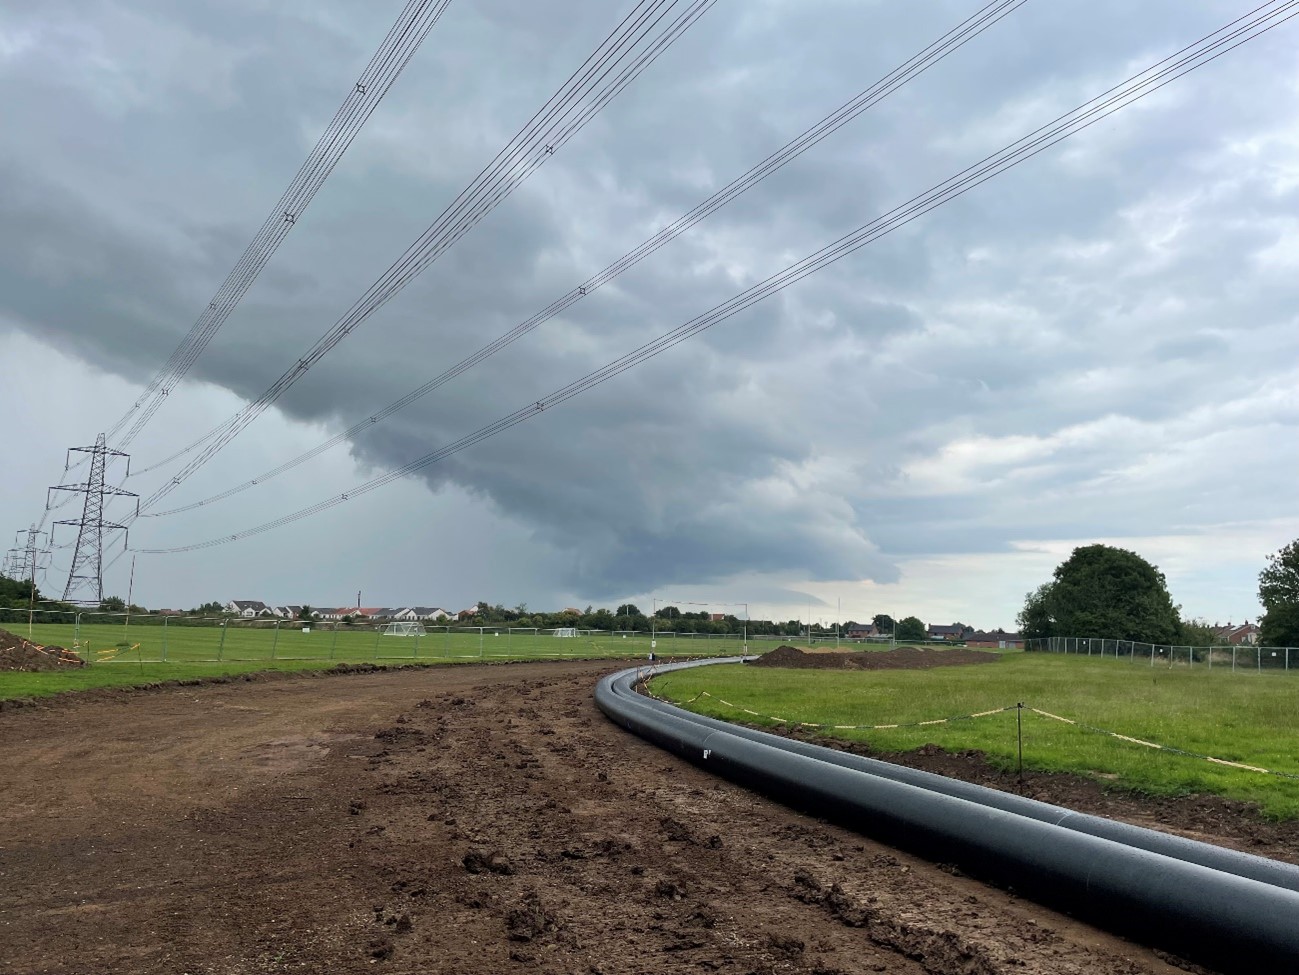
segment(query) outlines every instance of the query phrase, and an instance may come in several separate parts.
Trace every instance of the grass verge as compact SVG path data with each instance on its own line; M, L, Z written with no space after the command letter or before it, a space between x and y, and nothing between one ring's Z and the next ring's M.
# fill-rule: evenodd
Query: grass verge
M995 665L945 667L926 670L860 672L768 669L726 664L664 675L653 682L654 693L697 712L728 720L777 725L773 718L754 718L720 700L786 721L834 725L908 724L975 713L1019 702L1099 728L1177 748L1299 776L1299 711L1294 705L1299 680L1286 675L1172 670L1119 661L1035 654L1006 655ZM1023 750L1026 769L1089 775L1128 789L1162 795L1206 793L1257 803L1266 816L1277 819L1299 818L1299 780L1236 769L1124 741L1023 711ZM950 750L978 749L999 766L1013 769L1017 754L1016 715L1014 710L981 718L911 728L824 731L829 734L866 742L880 751L905 751L932 743Z

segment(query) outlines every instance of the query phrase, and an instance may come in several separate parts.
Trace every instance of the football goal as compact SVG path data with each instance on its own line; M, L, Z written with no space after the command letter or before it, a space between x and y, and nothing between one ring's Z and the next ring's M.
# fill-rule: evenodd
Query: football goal
M578 632L576 628L570 627L562 627L554 629L554 637L559 638L574 638L578 636Z
M387 624L381 633L386 636L395 636L416 637L426 635L425 627L420 621L394 621Z

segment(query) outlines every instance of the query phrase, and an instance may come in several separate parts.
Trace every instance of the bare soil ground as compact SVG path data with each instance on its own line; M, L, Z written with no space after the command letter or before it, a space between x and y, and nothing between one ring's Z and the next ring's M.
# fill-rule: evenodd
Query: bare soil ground
M0 712L0 968L7 973L517 972L610 973L812 973L1170 975L1178 970L1154 952L787 809L716 779L623 732L594 709L591 688L608 661L449 668L108 693Z

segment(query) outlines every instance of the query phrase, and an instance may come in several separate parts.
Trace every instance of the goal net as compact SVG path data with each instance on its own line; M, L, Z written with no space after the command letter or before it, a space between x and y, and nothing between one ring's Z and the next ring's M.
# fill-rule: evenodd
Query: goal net
M425 626L419 621L395 621L387 624L382 631L383 635L390 636L421 636L426 635Z
M559 638L574 638L578 636L578 632L576 628L570 627L561 627L554 630L554 637Z

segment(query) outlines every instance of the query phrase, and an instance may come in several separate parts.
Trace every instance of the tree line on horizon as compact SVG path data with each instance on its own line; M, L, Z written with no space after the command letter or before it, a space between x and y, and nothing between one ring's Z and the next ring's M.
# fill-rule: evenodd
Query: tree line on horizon
M1091 637L1167 645L1209 646L1221 641L1213 626L1202 620L1183 619L1160 570L1135 552L1102 543L1079 547L1053 571L1053 578L1028 594L1016 620L1024 638ZM471 616L455 621L464 626L563 627L609 631L656 630L696 634L824 637L866 625L850 619L837 627L799 621L745 620L732 613L715 620L712 613L666 605L647 615L632 602L611 609L588 606L581 611L533 612L523 602L511 609L480 600ZM1260 621L1260 644L1267 646L1299 646L1299 539L1269 555L1259 577L1259 599L1265 611ZM0 574L0 622L23 621L32 606L39 621L66 620L87 608L44 598L30 580L16 580ZM870 621L881 635L891 635L903 643L925 640L927 625L914 615L898 620L887 614L876 614ZM145 608L111 595L100 602L99 611L137 615L141 625L161 622ZM177 621L227 615L224 604L213 599L171 619ZM303 606L298 618L309 623L317 616L311 606Z

